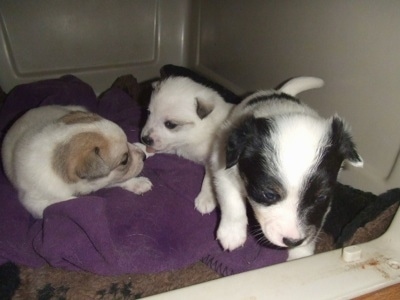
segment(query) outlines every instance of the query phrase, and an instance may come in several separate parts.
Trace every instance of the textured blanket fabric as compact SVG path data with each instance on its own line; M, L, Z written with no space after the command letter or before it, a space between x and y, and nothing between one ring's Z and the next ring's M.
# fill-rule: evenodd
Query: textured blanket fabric
M258 245L250 235L244 247L231 253L222 251L214 236L218 219L217 212L202 216L194 208L193 202L200 189L204 168L189 161L170 155L156 155L145 162L144 175L150 178L154 186L152 190L142 195L136 195L119 188L104 189L95 193L53 205L45 210L43 219L36 220L22 207L17 198L17 193L5 176L1 166L0 173L0 264L10 261L36 268L45 264L70 270L83 270L99 274L108 275L128 273L149 273L179 269L202 260L216 266L221 273L228 275L285 261L288 252ZM50 80L18 86L10 93L0 111L1 142L7 129L15 119L30 108L50 104L81 105L113 121L122 127L126 133L130 142L138 141L140 129L145 114L135 101L120 89L109 89L99 101L89 85L72 76L66 76L59 79Z

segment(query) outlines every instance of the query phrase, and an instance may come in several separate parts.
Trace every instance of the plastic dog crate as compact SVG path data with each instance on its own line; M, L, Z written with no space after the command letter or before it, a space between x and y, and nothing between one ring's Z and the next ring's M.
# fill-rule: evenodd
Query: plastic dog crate
M379 193L400 185L400 103L399 98L400 50L400 2L396 1L272 1L154 0L132 1L94 1L0 1L0 86L7 92L17 84L69 74L73 74L90 84L100 94L119 76L132 73L139 81L157 77L160 67L169 63L190 67L238 93L274 87L290 77L305 75L321 77L327 84L322 88L300 96L306 102L326 117L337 112L349 122L359 151L365 162L363 169L350 168L342 172L340 180L362 190ZM354 297L400 282L400 217L399 212L388 231L381 238L345 251L361 250L361 260L357 264L343 262L341 249L282 264L151 297L157 299L293 299L333 299ZM368 266L372 259L377 263Z

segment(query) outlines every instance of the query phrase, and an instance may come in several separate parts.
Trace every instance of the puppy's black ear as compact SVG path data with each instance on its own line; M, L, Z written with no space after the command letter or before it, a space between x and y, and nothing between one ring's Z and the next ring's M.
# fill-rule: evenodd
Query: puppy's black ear
M204 99L196 98L196 112L200 119L204 119L206 117L212 112L214 108L214 104L206 101Z
M239 159L243 156L251 156L255 152L260 151L265 140L270 134L272 123L270 119L250 117L241 122L238 127L234 128L231 132L228 138L226 149L226 167L227 169L233 166L238 163Z
M77 165L75 171L77 176L82 179L93 180L103 177L107 176L110 172L110 168L108 166L100 156L100 149L96 146L89 154L82 158Z
M331 137L333 145L337 145L339 153L343 156L344 159L354 166L359 167L363 167L363 160L356 150L356 147L352 139L349 128L343 120L339 116L335 115L332 119L331 123L332 135Z
M195 82L210 88L219 94L226 102L234 104L238 104L243 98L238 96L237 95L223 86L209 79L190 69L180 66L169 64L163 66L160 70L161 80L170 77L187 77Z

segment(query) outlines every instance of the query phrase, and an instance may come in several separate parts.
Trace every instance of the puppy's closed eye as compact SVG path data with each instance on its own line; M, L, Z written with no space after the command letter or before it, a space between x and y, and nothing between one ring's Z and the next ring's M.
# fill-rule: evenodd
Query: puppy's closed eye
M274 187L264 187L251 185L246 188L248 192L249 198L253 201L259 204L267 206L273 205L281 201L284 197L284 192L279 189L277 189Z
M322 195L318 195L315 200L317 201L315 202L324 202L330 197L326 194L320 194Z
M271 203L271 202L275 202L280 200L281 198L281 197L278 193L273 191L268 191L268 190L263 193L263 198L267 200L267 201Z
M179 125L171 121L167 121L165 122L164 123L165 127L169 129L173 129L177 127Z
M254 197L253 198L254 201L260 204L270 206L268 205L272 205L278 202L282 199L282 197L278 192L271 190L264 190L266 191L261 191Z

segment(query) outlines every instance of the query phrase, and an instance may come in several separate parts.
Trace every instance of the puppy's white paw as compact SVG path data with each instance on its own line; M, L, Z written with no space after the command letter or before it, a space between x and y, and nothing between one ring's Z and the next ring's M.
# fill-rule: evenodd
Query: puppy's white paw
M311 242L311 243L301 246L296 247L288 250L288 257L287 261L289 261L305 257L310 256L314 254L315 244L315 242Z
M200 213L205 214L210 213L215 209L216 205L216 200L213 194L214 193L209 193L202 190L196 198L195 201L195 207Z
M142 194L152 189L152 184L150 180L148 178L144 177L134 177L120 184L119 186L123 188L136 194Z
M217 238L221 244L224 250L228 250L231 251L241 246L245 243L247 235L247 224L240 222L221 222L221 223L217 231Z

